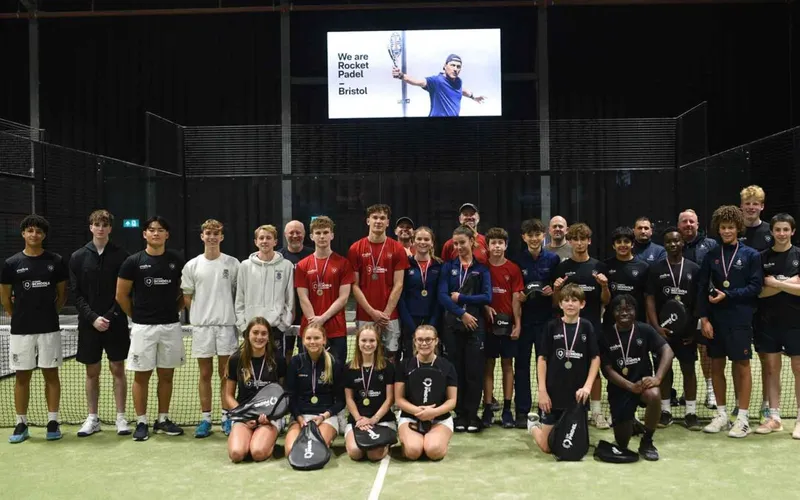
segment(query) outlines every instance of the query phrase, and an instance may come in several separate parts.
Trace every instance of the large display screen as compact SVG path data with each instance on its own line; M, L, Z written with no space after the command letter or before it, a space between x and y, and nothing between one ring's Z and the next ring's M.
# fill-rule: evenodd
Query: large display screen
M327 34L329 118L446 117L469 116L500 116L502 112L501 85L501 33L499 29L468 29L462 30L436 30L331 32Z

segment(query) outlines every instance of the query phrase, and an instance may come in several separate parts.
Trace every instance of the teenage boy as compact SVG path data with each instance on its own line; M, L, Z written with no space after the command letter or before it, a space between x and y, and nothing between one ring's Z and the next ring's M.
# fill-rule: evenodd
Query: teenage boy
M391 362L399 349L401 332L397 306L403 287L404 272L409 266L408 256L402 244L396 240L387 237L387 230L392 212L388 205L376 204L367 208L366 224L369 228L369 234L351 245L347 256L355 275L353 294L358 304L356 318L358 327L367 324L374 323L380 330L385 354Z
M190 260L183 269L181 285L185 304L192 327L192 357L198 360L199 374L198 388L201 413L201 420L195 430L195 438L204 438L211 435L212 423L212 391L211 384L214 356L218 357L218 374L220 381L220 397L224 394L226 368L230 356L238 350L239 340L237 333L234 301L239 263L237 259L221 252L220 244L224 239L224 225L217 220L209 219L202 224L200 237L204 245L204 253ZM223 397L221 421L224 434L229 435L231 425L228 418Z
M559 306L562 312L562 318L549 321L537 349L538 401L543 414L541 418L535 413L530 413L528 428L538 446L546 453L551 453L548 438L554 426L569 407L576 401L584 404L589 400L590 392L599 371L600 361L597 338L590 321L580 317L580 312L586 305L584 293L576 283L564 286L559 294Z
M638 306L637 317L644 319L645 303L644 297L647 281L647 273L649 265L644 260L636 259L633 253L634 231L627 227L618 227L612 233L611 238L615 256L605 261L612 301L615 296L623 294L630 294L636 299ZM611 328L614 323L613 316L610 308L606 308L604 313L603 324L605 328Z
M516 425L511 409L511 400L514 388L514 371L513 362L518 352L519 339L521 332L521 305L520 296L524 289L522 275L519 267L504 256L508 245L508 232L504 229L495 227L488 230L486 237L489 245L489 266L492 288L492 303L484 308L487 321L487 333L484 348L485 361L484 370L484 408L483 423L485 428L491 426L494 419L492 408L492 397L494 389L494 370L497 357L501 357L503 396L503 406L501 421L503 428L512 428Z
M9 341L10 369L16 372L14 387L14 401L16 413L16 425L9 439L9 443L18 443L28 439L27 413L30 396L30 382L34 368L41 368L45 384L45 397L48 407L46 440L57 440L61 438L58 413L61 387L58 370L62 363L62 349L59 313L67 298L66 286L68 277L68 269L60 255L45 250L42 245L49 230L49 222L39 215L28 215L21 221L20 230L25 246L23 250L5 260L0 277L0 297L4 309L11 318L11 333Z
M763 285L763 273L760 254L752 248L738 242L738 236L744 229L744 218L740 207L729 205L720 207L712 214L712 229L720 235L721 244L706 255L701 266L699 287L698 308L703 336L709 340L708 353L712 361L712 376L718 411L718 415L703 430L709 433L717 433L730 427L729 437L744 438L751 433L748 415L752 385L750 361L751 356L752 324L758 297ZM727 358L733 362L733 376L738 381L739 395L739 409L737 417L732 427L727 415L725 366Z
M567 283L577 283L584 292L586 297L586 304L583 317L590 321L596 332L601 332L601 310L603 306L609 303L611 296L607 275L607 265L589 256L592 232L588 225L581 223L577 223L570 226L567 232L566 237L572 248L572 257L560 263L555 272L554 290L557 294ZM608 429L610 425L602 412L601 405L602 387L598 377L592 388L590 406L592 417L591 422L599 429Z

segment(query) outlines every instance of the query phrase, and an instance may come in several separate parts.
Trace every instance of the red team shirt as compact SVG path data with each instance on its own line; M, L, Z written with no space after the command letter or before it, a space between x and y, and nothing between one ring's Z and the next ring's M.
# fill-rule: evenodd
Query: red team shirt
M348 259L354 271L359 273L359 285L367 301L373 308L382 311L386 308L394 282L394 271L407 269L410 264L404 247L396 240L387 237L384 243L372 243L365 237L351 245L348 255ZM371 317L358 305L356 319L360 321L372 321ZM372 280L373 263L377 263L378 280ZM390 316L390 320L398 319L400 315L396 307Z
M524 288L523 278L519 266L508 260L501 266L488 265L491 277L492 291L492 298L491 307L498 313L507 314L513 317L513 308L512 303L513 293L522 292Z
M477 247L473 251L474 258L480 262L480 263L488 265L488 245L484 235L480 234L477 234L476 239ZM442 251L442 259L446 261L453 260L459 256L454 247L452 237L444 245Z
M353 284L355 279L352 267L346 258L333 252L328 259L319 259L313 254L301 260L295 268L294 281L295 288L308 288L309 299L316 315L323 314L339 297L339 288L344 285ZM347 331L344 308L324 324L328 339L346 336ZM307 319L304 314L301 324L301 336L308 323ZM316 293L320 287L323 291L321 296Z

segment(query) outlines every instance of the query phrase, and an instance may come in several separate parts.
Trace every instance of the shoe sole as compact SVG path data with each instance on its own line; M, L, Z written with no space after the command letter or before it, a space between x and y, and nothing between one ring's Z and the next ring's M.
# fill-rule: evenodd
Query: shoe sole
M641 453L639 453L640 457L645 460L648 461L658 461L659 459L659 457L658 456L654 458L646 456L645 454Z
M148 440L149 438L149 434L148 436L140 437L134 437L133 440L139 442L143 442Z
M12 444L16 444L21 443L27 440L31 436L27 435L18 440L13 440L10 436L9 441L9 443Z
M118 431L115 433L119 436L127 436L132 434L132 431L130 430L121 430L123 431Z
M169 436L180 436L184 434L183 432L178 433L174 432L160 431L155 431L154 429L153 434L155 434L162 433Z
M212 433L210 432L206 434L194 434L194 437L197 439L203 439L211 436Z
M481 429L469 429L469 428L465 431L468 433L476 434L481 432Z
M46 436L46 440L49 441L54 441L59 440L63 438L63 434L56 436Z

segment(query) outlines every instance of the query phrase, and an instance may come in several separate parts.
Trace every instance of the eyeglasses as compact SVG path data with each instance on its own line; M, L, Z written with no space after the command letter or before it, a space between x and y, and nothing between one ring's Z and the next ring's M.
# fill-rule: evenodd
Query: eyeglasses
M425 345L434 343L436 339L437 338L430 337L428 338L415 338L415 342L419 344Z

